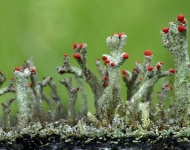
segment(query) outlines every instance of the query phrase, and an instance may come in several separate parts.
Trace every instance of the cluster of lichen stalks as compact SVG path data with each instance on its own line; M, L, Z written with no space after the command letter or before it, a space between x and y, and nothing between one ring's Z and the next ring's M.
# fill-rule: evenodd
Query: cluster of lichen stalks
M74 75L79 85L80 86L76 88L72 86L71 78L59 81L67 88L69 95L69 103L66 112L59 95L52 77L45 78L41 82L38 80L36 67L34 65L32 59L27 60L23 66L19 68L15 68L13 76L10 80L10 84L0 90L0 95L10 92L14 92L16 96L5 103L2 103L4 115L1 121L0 136L0 140L5 139L14 139L22 134L38 135L42 137L53 134L59 134L63 138L74 136L89 136L91 138L104 135L110 135L115 137L128 136L134 136L138 138L148 135L166 135L172 132L174 133L183 127L184 131L180 134L190 135L188 128L190 123L189 110L190 110L189 85L188 81L190 64L189 61L187 45L187 21L181 13L177 18L177 26L174 22L170 22L168 27L162 29L161 33L164 46L172 55L175 61L175 69L162 70L163 62L158 62L154 67L152 64L153 53L149 50L144 51L144 62L142 65L138 60L135 64L136 66L132 71L124 70L120 71L120 67L128 58L128 53L121 53L126 43L127 36L124 33L116 34L107 38L106 42L111 54L102 55L103 66L100 59L96 59L95 62L100 75L100 80L96 77L87 65L87 44L83 43L82 44L74 43L73 47L74 51L74 57L79 64L80 68L71 65L69 61L69 56L64 53L63 65L57 68L57 72L62 75L69 73ZM175 95L175 101L169 108L165 108L164 104L172 87L167 84L163 85L162 91L157 93L158 101L156 106L152 105L153 100L154 86L158 79L175 74L175 81L174 85ZM88 83L94 95L95 114L90 113L87 108L87 100L85 91L83 87L83 81ZM78 91L82 92L84 103L80 113L76 114L74 109ZM17 102L19 111L15 116L15 120L11 122L10 115L10 106L12 102ZM120 72L122 72L124 82L127 88L125 101L121 95ZM47 115L44 112L42 101L44 100L47 102L50 108ZM48 97L43 91L45 86L49 86L52 94ZM0 71L0 87L6 79L4 74ZM31 82L29 85L29 77ZM121 131L125 130L125 134Z

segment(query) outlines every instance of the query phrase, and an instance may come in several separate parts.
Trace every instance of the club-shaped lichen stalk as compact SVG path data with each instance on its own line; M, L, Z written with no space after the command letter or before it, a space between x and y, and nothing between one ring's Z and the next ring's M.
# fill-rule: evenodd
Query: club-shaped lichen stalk
M190 106L190 97L188 94L188 87L189 67L188 69L189 61L188 51L187 30L187 20L185 19L183 14L179 14L181 15L178 15L177 20L178 21L177 25L173 22L169 22L169 28L166 28L162 29L161 33L164 46L172 55L174 59L175 63L175 81L174 85L175 95L175 101L176 121L181 125L185 125L189 124L190 119L187 118L188 112L189 114L188 110Z

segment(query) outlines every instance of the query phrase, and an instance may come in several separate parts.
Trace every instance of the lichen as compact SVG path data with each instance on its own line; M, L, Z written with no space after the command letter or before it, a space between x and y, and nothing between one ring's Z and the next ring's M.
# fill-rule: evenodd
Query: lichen
M181 13L177 18L177 24L170 22L168 27L163 28L161 33L164 46L173 56L175 63L175 71L172 67L165 71L162 70L163 62L158 62L155 66L152 64L153 54L151 50L144 51L144 63L136 62L133 71L125 70L120 70L121 65L130 57L127 53L122 52L126 44L127 36L124 32L107 37L106 41L110 54L102 54L103 65L100 59L96 59L95 62L100 75L100 79L93 73L87 63L87 43L74 43L73 47L74 51L73 57L78 63L80 68L71 65L69 55L64 53L63 60L63 65L56 68L57 72L62 75L66 74L74 74L78 84L77 88L73 86L71 78L61 80L60 83L65 86L69 94L69 100L67 108L63 105L54 81L52 77L47 77L40 81L38 80L37 71L32 58L26 61L24 66L20 67L16 67L13 74L15 78L10 78L9 85L4 87L0 90L0 96L10 92L15 93L15 97L2 104L4 115L1 122L2 126L0 129L0 141L8 141L14 143L17 139L21 139L29 136L32 139L37 138L42 139L47 138L52 141L51 137L58 137L62 142L71 143L76 139L83 139L84 144L88 144L95 141L98 143L109 140L111 145L120 143L123 139L127 139L133 143L146 142L155 143L161 140L168 138L176 139L181 142L189 142L188 138L190 135L189 129L190 121L190 90L188 81L190 69L190 65L188 53L187 28L187 21ZM165 101L168 99L169 93L173 88L167 82L163 83L161 91L157 93L158 101L155 107L153 104L153 99L154 87L158 80L167 76L171 76L175 74L174 89L175 97L169 108L165 107ZM87 107L87 94L84 88L83 81L89 85L94 95L94 102L95 112L93 115ZM80 112L76 113L74 108L77 100L77 94L82 91L83 105ZM16 101L19 112L15 116L17 124L10 117L10 105ZM126 86L126 97L122 98L120 81L120 71ZM0 87L5 82L6 78L4 74L0 70ZM45 101L49 106L48 114L45 113L42 102ZM46 86L50 88L51 92L50 96L43 91Z

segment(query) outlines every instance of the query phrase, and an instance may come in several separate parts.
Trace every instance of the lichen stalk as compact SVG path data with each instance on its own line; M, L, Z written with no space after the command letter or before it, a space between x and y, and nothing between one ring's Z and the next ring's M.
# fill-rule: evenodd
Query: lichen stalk
M102 122L102 125L106 127L113 118L113 112L119 103L121 103L122 97L121 99L121 94L120 75L120 66L124 63L127 58L128 60L128 54L122 52L123 49L126 44L126 41L127 37L124 33L120 33L119 35L116 34L111 37L108 37L106 41L108 47L110 51L110 55L106 54L103 55L103 58L105 58L105 63L108 74L108 84L104 90L102 95L98 101L99 108L98 110L98 114L99 118Z
M88 99L87 94L85 90L84 85L80 78L79 79L76 75L75 78L80 88L80 92L82 96L83 102L83 106L80 112L81 116L86 115L88 111Z
M38 116L39 116L38 106L37 103L38 105L37 101L36 96L35 96L32 88L32 84L30 84L30 88L28 88L28 92L30 100L31 100L30 105L31 112L30 117L33 122L39 122L40 121Z
M189 59L188 53L187 28L187 20L184 19L186 23L182 25L182 24L179 20L177 25L173 22L169 22L169 30L167 33L163 31L161 32L164 45L164 46L172 55L174 59L175 65L175 83L174 81L175 105L176 117L177 121L181 126L186 125L190 123L190 119L187 118L188 112L189 107L190 109L190 97L188 94L188 83L189 73L188 69ZM183 32L179 29L179 25L181 28L181 25L185 27Z
M33 91L37 101L38 110L37 110L39 114L38 116L41 123L44 123L46 119L43 107L42 100L41 92L41 88L39 84L39 80L38 79L36 69L35 72L31 72L31 80L33 84Z
M14 73L15 84L16 92L16 98L18 106L19 111L18 124L21 128L23 128L27 126L29 122L30 111L29 106L27 101L27 97L28 81L28 77L30 76L30 72L27 67L26 69L23 70L23 72L15 70Z
M130 108L129 108L133 114L130 115L136 115L136 112L138 112L138 108L140 108L138 106L142 104L137 101L140 100L142 98L144 98L142 102L149 102L149 106L151 110L152 108L152 103L153 97L152 93L149 92L153 92L154 86L159 79L163 77L172 75L174 73L170 73L169 71L164 71L160 72L153 72L155 73L151 78L147 78L147 79L142 85L139 89L132 97L129 103L128 105L128 103L127 101L126 103L128 106L130 103ZM147 95L148 94L150 95ZM148 112L148 109L147 110Z
M10 79L9 84L9 85L1 89L0 90L0 96L10 92L13 92L13 94L16 90L14 86L14 83L12 79Z
M56 68L58 73L60 74L69 73L73 74L80 78L81 78L88 83L94 95L94 103L96 111L97 113L98 111L98 104L97 102L101 95L102 95L103 87L97 78L92 72L87 65L87 59L86 55L87 51L87 44L83 44L83 43L79 45L80 44L75 43L73 49L74 47L75 54L74 52L74 57L80 66L82 68L80 69L74 66L71 66L69 60L69 56L65 55L63 59L63 66L59 67Z
M170 108L168 113L165 109L165 102L168 98L169 93L172 89L172 87L167 84L166 84L162 87L162 91L161 92L157 92L158 103L156 105L154 116L155 116L154 119L156 120L154 120L158 125L162 123L165 118L167 117L166 114L170 115L172 113L169 111L173 110L171 109ZM172 118L171 116L170 118Z
M15 100L15 98L11 98L11 99L6 102L7 103L2 103L4 115L3 119L4 117L3 125L4 123L4 129L6 132L10 130L11 126L10 121L10 114L11 110L10 107L11 103Z
M58 95L55 83L51 80L54 79L50 76L45 78L38 84L41 86L41 91L42 99L46 101L49 106L49 110L48 113L49 117L49 121L52 122L58 119L65 117L65 114L64 114L62 105L59 95ZM51 96L47 96L43 91L46 86L49 86L51 90Z
M52 92L53 96L53 98L56 104L56 108L54 109L56 109L55 118L56 120L60 119L64 117L64 109L60 96L59 96L55 82L53 82L52 77L50 77L51 79L49 83L48 81L48 84Z
M86 57L87 49L87 44L81 43L83 44L77 45L77 47L73 50L75 50L75 54L80 54L81 58L80 59L76 59L82 70L82 74L84 75L84 80L88 83L91 88L93 93L94 93L94 103L96 110L97 113L98 109L98 100L102 94L103 88L97 78L92 72L89 68L87 64L87 55Z
M170 76L174 74L169 71L158 71L160 72L154 71L155 72L150 74L152 75L145 79L147 80L145 81L144 82L137 92L132 96L131 101L133 103L139 99L145 96L150 89L154 87L154 86L158 80L159 79L166 76Z
M80 88L74 88L71 83L71 78L63 80L60 81L67 89L69 93L69 97L68 112L68 119L71 125L74 125L75 123L75 113L74 111L75 105L77 98L77 93L79 89Z
M31 76L30 76L32 84L33 84L32 88L35 96L36 97L36 101L37 105L36 110L38 113L38 117L41 123L44 123L46 119L43 107L42 101L41 90L41 86L40 88L38 77L36 68L33 63L33 58L31 57L30 59L26 61L26 65L27 65L31 73Z
M98 69L98 71L101 77L103 77L105 72L105 68L104 70L103 67L100 61L100 59L96 59L95 63Z
M134 69L132 73L129 73L129 71L123 71L123 81L124 81L127 88L127 96L126 100L130 100L133 95L137 92L139 88L139 83L141 82L138 82L139 73L135 70ZM127 76L128 76L130 77L127 78ZM125 75L126 73L126 76Z

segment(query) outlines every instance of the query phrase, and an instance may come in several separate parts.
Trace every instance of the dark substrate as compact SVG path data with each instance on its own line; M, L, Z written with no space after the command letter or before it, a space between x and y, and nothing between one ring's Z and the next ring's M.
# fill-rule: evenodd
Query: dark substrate
M23 138L17 138L15 143L10 144L10 143L11 142L7 141L0 142L0 150L78 150L103 150L107 148L107 149L116 150L125 149L136 150L140 149L145 150L190 150L190 143L185 142L181 143L177 142L177 139L175 138L171 135L166 138L162 139L159 139L157 142L153 143L150 142L155 141L158 137L154 136L144 137L146 138L141 138L138 142L134 142L135 138L134 137L128 138L111 138L107 136L105 136L100 139L101 138L96 138L91 141L92 142L86 143L84 142L89 138L87 137L83 137L77 138L69 137L69 142L65 142L65 140L61 140L59 135L52 135L46 138L40 138L38 137L32 138L26 134ZM188 140L190 140L190 137L188 137Z

